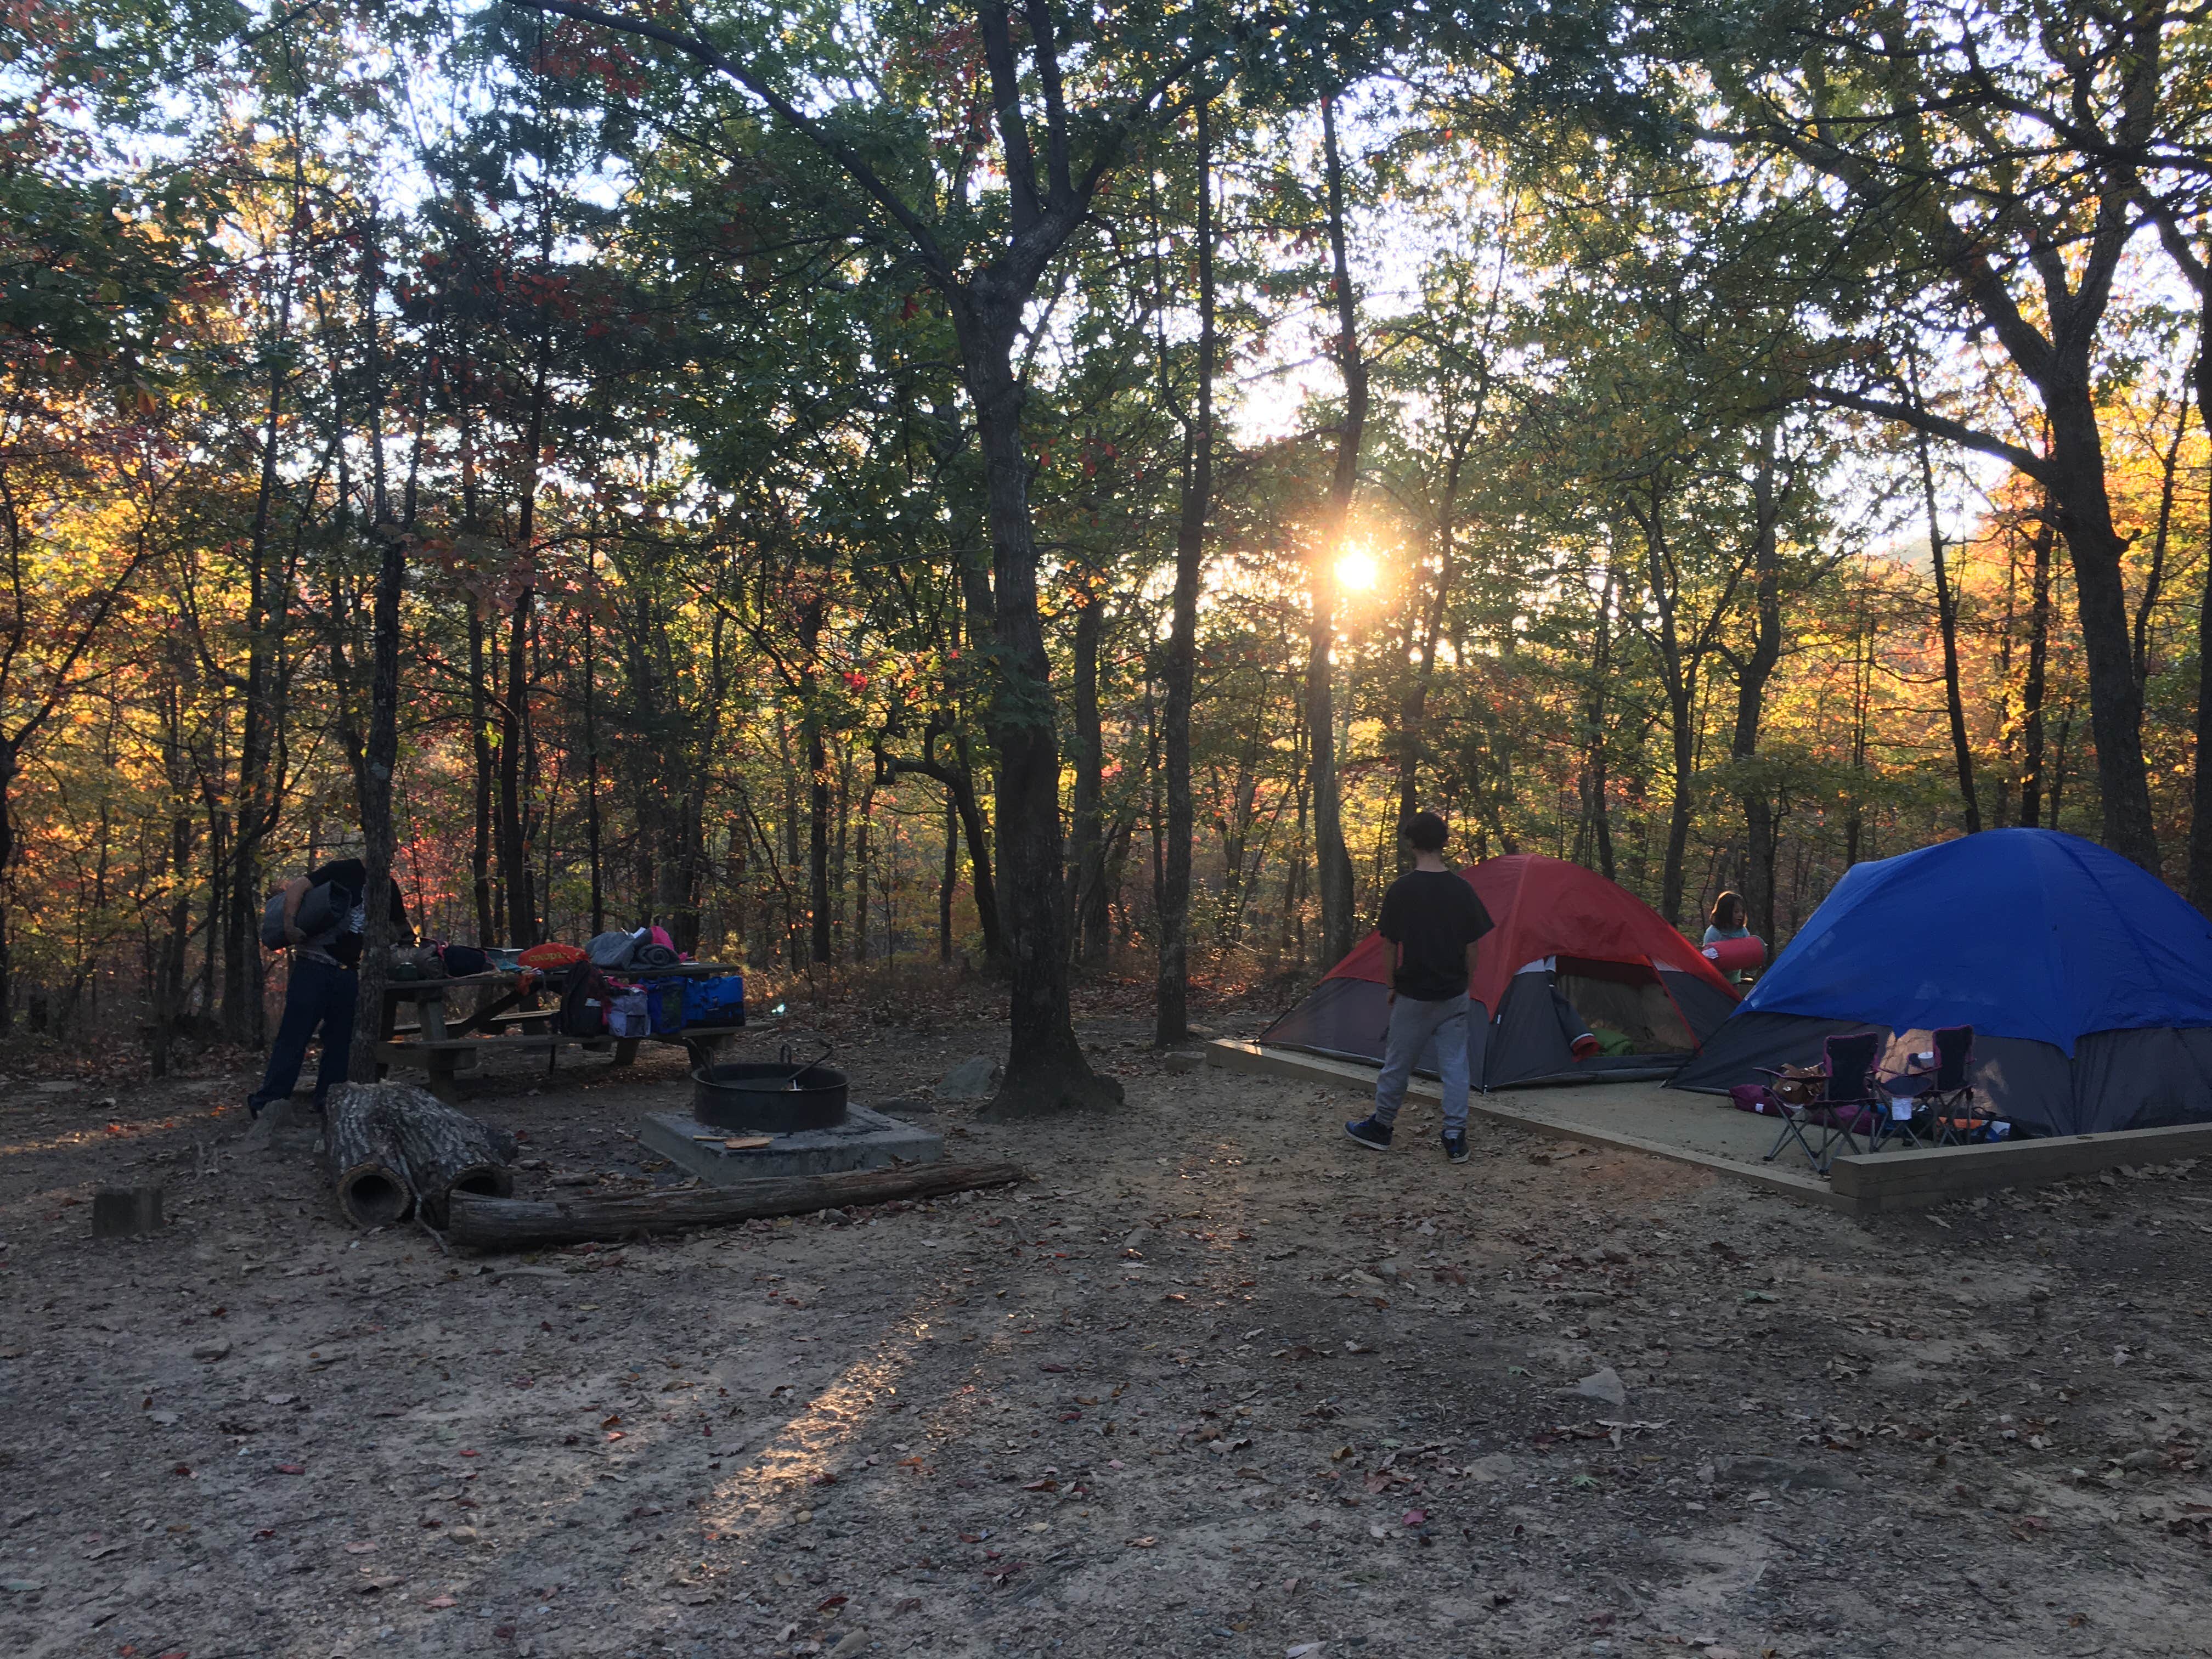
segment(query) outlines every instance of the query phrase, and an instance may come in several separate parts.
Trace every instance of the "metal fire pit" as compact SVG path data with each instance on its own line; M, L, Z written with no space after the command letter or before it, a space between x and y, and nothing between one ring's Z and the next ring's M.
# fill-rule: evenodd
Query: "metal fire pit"
M714 1128L785 1134L834 1127L846 1123L848 1114L848 1083L845 1073L817 1060L796 1066L787 1055L781 1061L722 1063L694 1067L693 1116L702 1124Z

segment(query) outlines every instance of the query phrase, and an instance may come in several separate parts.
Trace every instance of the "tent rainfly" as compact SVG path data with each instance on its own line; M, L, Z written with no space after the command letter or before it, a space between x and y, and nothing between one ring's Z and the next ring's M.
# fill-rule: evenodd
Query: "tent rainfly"
M1698 951L1649 907L1618 885L1581 866L1537 854L1496 857L1462 871L1497 925L1480 944L1471 994L1480 1016L1469 1022L1469 1078L1485 1091L1540 1082L1668 1077L1729 1017L1737 994ZM1262 1033L1263 1042L1378 1065L1382 1057L1390 971L1389 945L1376 933L1353 949L1304 1000ZM1573 1041L1595 1027L1614 1035L1613 1052L1576 1058ZM1416 1064L1424 1075L1437 1075L1433 1049Z
M1734 1014L1669 1086L1714 1093L1761 1079L1760 1068L1818 1062L1826 1036L1877 1030L1890 1039L1882 1069L1900 1072L1938 1027L1974 1027L1974 1083L1982 1097L2025 1133L2077 1133L2212 1121L2212 925L2156 877L2100 846L2057 831L2014 829L1984 832L1850 869Z

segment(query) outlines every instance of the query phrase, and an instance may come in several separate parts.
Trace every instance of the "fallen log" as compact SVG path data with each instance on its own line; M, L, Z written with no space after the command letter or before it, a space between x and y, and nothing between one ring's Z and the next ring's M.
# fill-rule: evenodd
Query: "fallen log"
M487 1126L439 1100L430 1091L413 1085L387 1083L380 1085L383 1111L391 1126L422 1218L434 1229L447 1225L451 1196L457 1192L504 1198L513 1194L514 1176L508 1164L517 1148L512 1136Z
M384 1085L345 1084L331 1091L326 1100L324 1134L325 1162L339 1208L349 1222L364 1230L404 1221L414 1209L414 1198L393 1128L383 1108Z
M965 1190L1011 1184L1024 1178L1018 1165L998 1163L981 1164L929 1164L835 1175L781 1177L621 1198L582 1197L537 1200L492 1198L458 1191L451 1198L447 1236L452 1243L487 1249L518 1249L617 1239L646 1232L662 1232L902 1199L928 1198Z

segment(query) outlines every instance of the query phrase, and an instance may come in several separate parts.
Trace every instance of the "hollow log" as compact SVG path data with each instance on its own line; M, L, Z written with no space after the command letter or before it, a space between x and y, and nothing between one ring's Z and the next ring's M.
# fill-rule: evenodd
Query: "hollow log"
M422 1216L432 1227L442 1229L447 1223L451 1196L457 1192L504 1198L513 1194L514 1176L508 1164L516 1149L512 1135L493 1129L440 1100L426 1088L389 1083L380 1085L383 1111L392 1127Z
M457 1191L451 1201L447 1235L454 1244L488 1249L510 1249L605 1240L903 1199L919 1199L1016 1182L1024 1178L1017 1165L1000 1163L981 1164L931 1164L836 1175L782 1177L621 1198L580 1197L540 1200L489 1198Z
M332 1090L327 1098L324 1135L325 1163L340 1210L350 1222L364 1230L404 1221L414 1209L414 1198L394 1132L383 1107L384 1085L347 1084Z

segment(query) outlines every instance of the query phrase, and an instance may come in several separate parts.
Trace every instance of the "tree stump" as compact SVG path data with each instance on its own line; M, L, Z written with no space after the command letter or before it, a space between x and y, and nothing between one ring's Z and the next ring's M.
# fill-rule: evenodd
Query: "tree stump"
M514 1183L509 1163L516 1150L514 1139L446 1104L428 1090L418 1086L388 1083L378 1086L386 1115L392 1127L422 1216L433 1227L442 1229L447 1224L452 1195L457 1192L499 1198L511 1197Z
M413 1194L392 1125L383 1108L385 1086L370 1084L346 1084L331 1091L326 1102L325 1134L325 1161L340 1209L348 1219L363 1230L404 1222L414 1208Z

